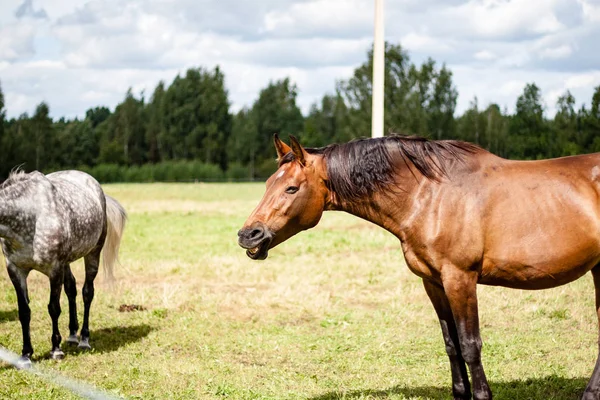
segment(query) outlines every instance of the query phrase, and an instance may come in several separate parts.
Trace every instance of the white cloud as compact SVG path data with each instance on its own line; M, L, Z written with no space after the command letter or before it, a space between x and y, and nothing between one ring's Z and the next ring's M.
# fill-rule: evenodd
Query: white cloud
M464 29L465 33L475 34L480 37L489 38L512 38L518 35L531 34L544 34L556 32L564 28L554 13L554 8L558 2L557 0L472 0L453 8L449 9L446 13L450 21L458 25L458 29Z
M372 33L372 18L364 18L373 14L373 2L361 0L313 0L311 1L293 3L288 9L269 12L265 15L262 32L276 33L277 35L284 36L294 35L299 36L312 36L316 34L327 34L332 37L341 35L359 37L367 32Z
M556 47L546 48L540 51L539 55L542 59L546 58L551 59L559 59L567 57L572 54L573 50L570 45L561 45Z
M453 50L452 44L447 43L440 38L435 38L427 35L411 32L401 38L401 44L409 50L413 51L430 52L442 52L440 53L448 52Z
M595 86L600 85L600 71L593 71L595 72L584 73L573 75L567 78L564 85L565 89L574 89L591 87Z
M32 0L36 8L39 7L44 9L48 13L48 18L52 20L56 20L62 16L68 14L72 13L76 8L85 6L85 4L90 2L90 0ZM9 2L12 1L16 3L23 1L21 0L8 0Z
M498 56L494 53L490 51L486 50L481 50L474 54L473 57L478 60L482 60L486 61L490 60L494 60L498 58Z
M13 61L32 56L34 52L33 41L36 33L36 29L34 25L30 23L15 23L1 26L0 27L0 56L0 61Z
M600 3L596 1L590 0L577 0L582 7L584 16L588 21L595 22L600 22Z
M14 116L24 111L32 111L41 100L48 100L54 117L82 115L89 106L106 105L112 107L123 98L128 86L149 96L160 79L169 84L175 76L190 67L213 67L218 64L224 72L234 110L251 104L269 81L290 76L298 85L300 103L305 111L325 93L333 91L336 80L350 77L354 68L365 62L373 32L373 0L262 0L258 2L242 2L235 0L4 0L0 5L0 78L7 100L8 115ZM511 108L526 82L537 82L549 103L555 102L556 94L571 87L578 101L588 102L599 71L600 59L596 39L600 34L600 3L596 0L405 0L385 3L386 39L392 43L402 43L417 64L430 56L439 63L447 63L453 72L460 96L457 112L462 112L476 94L483 103L494 101ZM16 18L15 13L23 3L30 12L45 10L48 19Z

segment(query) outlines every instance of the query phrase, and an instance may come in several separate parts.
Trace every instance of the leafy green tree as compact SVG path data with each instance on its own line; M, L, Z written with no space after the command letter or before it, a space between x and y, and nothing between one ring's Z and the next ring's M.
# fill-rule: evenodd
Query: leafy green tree
M83 121L75 120L64 123L56 122L55 127L57 134L57 147L59 151L56 165L62 168L77 168L81 166L95 166L99 152L99 145L95 130L93 128L93 121L87 118Z
M225 88L225 80L224 75L217 66L212 74L205 75L203 85L203 101L201 105L200 111L205 129L200 143L203 149L204 155L200 159L207 163L216 164L220 166L222 170L227 170L227 151L226 146L228 142L232 127L233 119L229 109L228 91Z
M225 170L227 161L226 146L231 131L232 119L229 109L228 95L224 83L224 76L218 67L211 71L207 71L201 68L188 70L184 78L177 76L164 95L164 123L167 128L164 132L164 136L159 135L161 146L164 151L164 158L181 159L199 159L205 162L218 164Z
M551 147L552 156L561 156L578 154L582 150L577 143L578 129L578 117L575 108L575 99L567 89L566 93L559 97L557 104L557 111L554 118L553 125L556 140Z
M408 55L400 45L385 44L385 51L384 126L389 130L438 138L448 138L453 136L455 129L454 113L458 94L453 84L451 71L444 66L438 68L433 60L429 59L419 67L411 63ZM367 61L355 70L350 80L338 82L338 88L348 108L347 127L353 137L369 136L371 121L372 72L372 51L369 51Z
M353 137L347 121L348 117L348 109L340 93L338 92L334 95L326 95L322 98L320 106L316 104L312 105L308 115L305 120L303 139L303 144L310 147L321 147L333 143L339 143L349 141Z
M459 119L458 123L459 125L459 129L458 138L477 144L481 145L482 138L485 125L484 124L485 117L481 111L480 113L478 99L476 96L470 103L469 107Z
M233 125L227 148L229 164L247 165L249 170L248 177L252 179L255 175L256 165L257 141L258 132L255 123L251 110L244 108L237 113L233 119Z
M589 115L588 128L595 141L600 137L600 86L597 86L594 92L592 97L592 101ZM596 146L594 150L596 151L600 151L600 146Z
M384 112L384 127L396 130L406 130L410 124L411 113L407 108L406 100L415 82L409 83L410 78L415 79L416 71L411 64L407 53L399 46L390 45L387 41L385 45ZM367 55L367 61L354 70L353 76L349 79L338 82L337 89L343 98L348 110L348 116L347 127L352 138L363 137L370 135L372 104L372 72L373 68L372 59L373 52L371 48Z
M454 137L458 139L468 141L479 145L500 156L507 156L507 140L508 120L497 104L491 104L484 110L479 110L479 103L476 96L471 102L469 107L457 121L457 131Z
M86 110L86 118L91 124L92 129L94 129L103 122L110 117L111 113L107 107L97 107Z
M0 141L1 143L3 136L4 138L4 129L6 113L5 109L4 96L2 89L1 82L0 83Z
M151 100L145 110L145 117L147 121L146 130L146 140L148 148L147 160L153 163L158 162L164 158L162 152L161 141L166 134L164 119L164 98L165 92L164 83L161 81L156 87Z
M444 64L439 71L435 71L430 85L432 86L431 95L426 105L426 110L428 117L428 129L430 134L437 139L447 139L455 137L455 123L454 114L457 101L458 93L452 82L452 74Z
M32 132L31 119L27 113L23 113L16 119L12 119L7 125L6 139L3 143L3 151L7 151L5 160L9 165L8 170L10 171L13 167L20 166L27 170L31 170L35 169L35 161L36 147L35 138Z
M485 118L485 130L483 140L482 142L483 146L492 152L503 157L507 157L508 136L509 122L507 116L507 112L503 112L497 104L490 104L483 113Z
M146 159L147 150L145 144L145 125L142 113L144 105L144 99L136 99L132 93L130 88L126 94L124 101L116 107L115 112L97 126L97 129L100 135L100 161L108 163L116 163L128 165L138 165L144 163Z
M577 142L583 152L595 152L600 151L600 86L595 88L593 95L590 108L588 109L583 105L578 113L578 123L579 131L577 137Z
M37 106L34 114L31 120L31 131L33 135L33 141L35 157L34 165L36 170L40 170L52 164L52 155L51 150L53 147L54 141L52 135L53 131L52 126L52 120L49 116L49 107L44 101Z
M13 150L11 145L13 140L11 133L8 128L8 124L6 120L6 112L5 107L4 96L0 81L0 146L5 154L0 160L0 181L4 179L8 174L12 166L10 164L11 160L10 159L11 150Z
M256 130L256 140L254 146L257 162L263 163L274 159L275 155L275 151L272 145L272 138L274 133L278 133L282 139L287 141L290 134L299 136L303 133L304 118L299 108L296 104L297 90L296 85L291 82L288 77L284 79L276 82L270 82L267 87L261 90L258 98L253 105L251 112Z
M548 126L544 118L544 109L541 99L541 90L534 84L527 84L524 89L523 94L518 97L516 107L516 112L512 119L510 127L510 146L511 156L516 158L533 159L542 158L546 156L551 139L548 135Z

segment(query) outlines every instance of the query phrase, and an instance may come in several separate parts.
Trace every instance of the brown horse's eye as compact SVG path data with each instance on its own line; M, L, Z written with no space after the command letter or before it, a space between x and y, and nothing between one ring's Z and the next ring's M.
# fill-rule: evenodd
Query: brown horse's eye
M289 194L293 194L297 192L300 189L296 186L289 186L286 190L285 192Z

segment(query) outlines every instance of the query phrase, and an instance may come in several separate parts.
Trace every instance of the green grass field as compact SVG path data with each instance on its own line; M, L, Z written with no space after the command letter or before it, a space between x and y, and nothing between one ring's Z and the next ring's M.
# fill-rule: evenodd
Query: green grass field
M250 261L237 243L237 231L263 194L264 184L134 184L105 186L105 191L120 200L130 214L121 249L121 266L116 270L117 283L110 287L99 275L91 317L91 352L83 353L63 345L67 357L58 363L49 359L51 325L47 310L49 280L35 271L29 277L32 314L32 338L35 351L34 360L41 368L82 380L116 395L134 399L391 399L450 399L450 372L438 323L419 279L405 267L397 239L383 230L344 213L326 213L318 227L300 234L272 250L266 262ZM576 282L553 290L533 292L479 286L484 364L496 399L578 399L592 373L598 347L592 278L588 275ZM0 362L0 398L66 399L78 398L59 387ZM22 343L14 290L3 267L0 277L0 344L18 353ZM63 339L68 335L67 301L63 294L61 324ZM145 311L119 312L122 304L142 305ZM79 262L73 267L81 291L83 265ZM83 311L80 294L78 300L80 317Z

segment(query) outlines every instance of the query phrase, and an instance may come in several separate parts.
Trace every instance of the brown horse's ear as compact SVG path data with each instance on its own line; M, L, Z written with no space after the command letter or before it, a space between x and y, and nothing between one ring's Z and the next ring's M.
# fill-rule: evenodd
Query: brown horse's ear
M306 165L307 152L306 151L300 144L296 138L292 135L290 135L291 148L296 158L300 163L302 166Z
M289 146L279 139L279 137L277 133L275 133L273 137L275 147L277 151L278 160L279 159L280 159L292 150Z

